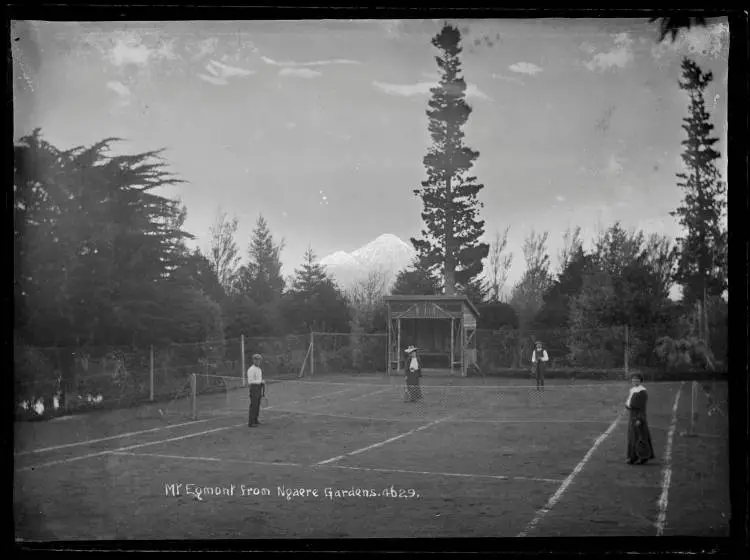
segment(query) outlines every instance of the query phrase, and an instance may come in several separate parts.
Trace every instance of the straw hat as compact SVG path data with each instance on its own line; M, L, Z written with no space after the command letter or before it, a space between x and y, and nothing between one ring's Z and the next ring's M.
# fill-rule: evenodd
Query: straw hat
M409 346L403 351L407 354L409 354L418 350L418 348L414 346Z

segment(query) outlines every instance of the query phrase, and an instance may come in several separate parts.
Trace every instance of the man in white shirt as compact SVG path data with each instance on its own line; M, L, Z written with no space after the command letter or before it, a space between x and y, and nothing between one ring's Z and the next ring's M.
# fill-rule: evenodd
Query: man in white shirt
M259 417L260 401L265 391L265 383L262 377L262 372L261 368L262 358L261 354L255 354L252 359L253 363L247 371L247 380L249 387L249 395L250 399L248 427L256 427L259 423Z
M536 382L537 390L543 391L544 385L544 370L549 359L547 352L543 348L542 341L536 341L536 347L532 354L532 359L533 369L536 375Z

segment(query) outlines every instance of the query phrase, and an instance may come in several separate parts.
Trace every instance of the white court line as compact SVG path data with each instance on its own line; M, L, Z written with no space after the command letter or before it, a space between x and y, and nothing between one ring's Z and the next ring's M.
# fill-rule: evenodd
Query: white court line
M510 418L506 419L499 419L495 420L491 419L454 419L453 422L460 423L488 423L492 424L499 423L524 423L555 424L560 423L564 424L579 423L593 424L600 423L609 423L608 420L595 419L587 420L576 420L554 419L527 419Z
M583 468L601 443L607 438L617 425L621 419L621 415L618 415L605 432L600 435L579 463L563 482L555 493L548 501L546 505L540 509L522 532L517 535L519 537L525 537L541 520L554 506L562 497L564 493L577 475Z
M683 382L677 392L672 411L672 417L669 431L667 437L667 441L662 472L662 478L661 485L662 491L658 502L659 512L656 523L657 535L662 537L666 520L666 514L668 502L668 494L671 481L671 466L672 446L677 420L677 413L680 396L684 383Z
M588 424L609 424L609 420L593 419L588 420L584 419L573 420L557 419L528 419L518 418L496 419L458 418L452 417L448 420L444 418L444 421L452 423L503 424L509 423L530 424L569 424L573 423ZM373 421L416 423L431 420L427 418L381 417L362 416L311 411L282 409L275 406L270 406L262 410L268 411L272 410L276 413L307 416L319 416L346 419ZM221 416L235 416L246 413L246 409L223 410L212 413ZM657 427L654 429L667 429Z
M296 463L274 462L254 461L233 459L206 457L182 456L163 454L139 453L124 452L117 451L110 454L116 455L139 457L160 458L180 460L188 460L216 462L236 463L275 466L291 466L300 467L303 465Z
M15 456L22 456L32 454L58 450L67 448L113 440L148 433L205 422L213 420L211 419L199 420L159 427L151 429L143 430L94 439L48 447L14 453Z
M294 414L306 416L321 416L348 419L392 422L407 422L416 423L425 421L425 418L417 418L413 419L405 418L389 418L379 417L359 416L309 411L289 410L277 409L276 412L280 412L288 414Z
M370 396L382 393L388 391L392 390L392 387L388 386L389 387L372 392L349 399L348 403L349 402L354 401Z
M319 462L315 465L323 465L337 461L348 456L356 455L375 448L382 446L386 444L408 436L419 431L423 430L449 419L450 417L436 420L427 424L388 439L354 451Z
M327 397L335 395L349 391L354 389L358 387L350 387L350 388L335 392L331 393L327 393L313 397L311 397L306 400L313 400ZM296 401L294 402L300 402L298 401L300 400Z
M562 479L553 479L532 477L493 475L487 475L454 473L432 472L395 469L356 467L337 465L321 465L319 464L312 467L337 468L342 469L368 471L390 473L417 474L469 478L485 478L501 480L518 480L535 481L555 483L561 483Z
M29 466L16 469L16 472L22 472L39 469L46 467L73 462L85 459L111 454L115 452L127 451L148 446L177 441L189 438L234 428L242 426L247 424L243 423L204 431L163 440L132 445L110 450L83 455Z

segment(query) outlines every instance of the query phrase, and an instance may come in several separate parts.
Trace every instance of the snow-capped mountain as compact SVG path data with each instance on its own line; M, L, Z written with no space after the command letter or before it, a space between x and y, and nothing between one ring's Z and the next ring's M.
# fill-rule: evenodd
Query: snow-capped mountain
M410 244L391 234L383 234L366 245L357 249L350 253L338 251L321 259L321 263L342 288L350 288L356 281L366 279L371 272L378 271L384 273L387 286L391 284L395 279L397 273L404 268L408 267L415 255L415 251Z

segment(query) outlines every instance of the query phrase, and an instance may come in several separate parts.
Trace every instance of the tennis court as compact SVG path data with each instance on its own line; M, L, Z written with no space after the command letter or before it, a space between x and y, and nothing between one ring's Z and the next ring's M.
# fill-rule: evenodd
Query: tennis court
M220 390L139 409L92 413L57 421L16 424L15 514L17 537L27 540L277 538L396 537L516 537L684 534L700 536L728 535L729 505L727 423L717 415L700 419L705 437L683 437L692 417L690 383L649 383L649 418L657 459L641 468L625 465L626 418L622 414L628 387L626 382L548 381L543 395L523 380L477 380L469 378L425 377L421 403L404 403L400 380L375 375L275 382L268 385L269 404L261 413L261 427L247 428L247 390L236 380L222 380Z

